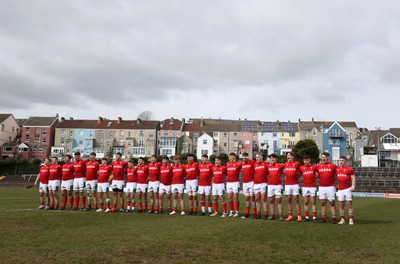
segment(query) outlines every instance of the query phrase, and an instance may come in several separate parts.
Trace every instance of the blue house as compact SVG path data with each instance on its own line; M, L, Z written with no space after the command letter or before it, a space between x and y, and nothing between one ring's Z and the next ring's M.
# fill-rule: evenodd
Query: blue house
M328 129L323 132L323 152L327 152L331 155L330 156L329 160L334 163L338 165L339 157L342 156L346 156L347 154L347 140L348 136L345 129L337 122L334 122Z
M73 144L73 150L74 152L79 151L82 155L87 156L93 151L93 143L95 139L95 133L94 129L75 129L75 138Z

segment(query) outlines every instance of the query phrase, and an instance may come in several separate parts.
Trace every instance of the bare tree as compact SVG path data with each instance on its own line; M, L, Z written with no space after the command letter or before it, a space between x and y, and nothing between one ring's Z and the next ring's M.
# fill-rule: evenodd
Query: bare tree
M153 118L154 114L150 111L146 110L148 111L141 112L137 117L137 119L144 120L151 120Z

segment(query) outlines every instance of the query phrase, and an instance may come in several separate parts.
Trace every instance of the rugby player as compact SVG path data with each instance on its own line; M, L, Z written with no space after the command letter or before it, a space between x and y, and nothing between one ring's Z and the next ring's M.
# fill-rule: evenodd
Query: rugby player
M193 154L189 154L187 160L188 162L185 167L186 177L186 189L189 199L189 215L197 215L198 207L198 199L197 194L198 190L199 164L196 162L194 162L194 156Z
M288 206L288 216L284 221L293 221L293 214L292 212L293 208L292 201L294 197L297 214L297 221L300 222L302 221L301 210L299 199L299 186L298 182L299 174L299 169L302 165L297 161L295 161L295 154L292 150L286 154L287 158L287 162L284 163L285 169L284 167L285 179L285 194L287 198Z
M310 199L312 204L312 218L314 223L317 223L317 217L316 192L316 185L317 171L317 167L315 164L311 164L311 160L310 156L306 155L303 158L304 165L300 167L299 171L303 178L302 193L304 200L304 208L305 216L304 221L307 222L309 221L309 205Z
M138 160L138 164L136 168L137 178L137 194L139 206L139 211L137 211L141 213L143 212L147 212L148 201L147 200L147 196L149 177L149 170L147 165L145 165L143 157L139 157ZM144 207L143 205L144 202Z
M270 155L270 159L271 163L267 164L268 170L268 198L270 198L269 204L270 206L270 215L267 220L275 220L275 201L277 201L278 205L279 216L279 220L282 221L284 220L283 215L282 192L282 175L284 167L284 164L278 163L278 156L274 153Z
M232 152L232 153L229 154L229 161L227 164L227 183L226 187L228 195L229 206L230 210L228 217L239 217L239 195L240 187L239 176L241 167L241 163L237 162L236 159L236 154ZM235 198L235 206L236 212L237 213L233 214L233 198Z
M64 155L64 164L62 167L62 180L61 185L62 197L62 205L59 210L64 210L66 209L67 199L68 197L69 206L69 210L73 210L72 205L73 207L73 185L74 169L74 165L71 161L72 156L68 155Z
M349 225L354 225L354 211L352 201L352 193L355 189L356 183L356 179L355 174L353 168L346 165L347 159L344 155L339 158L339 167L335 169L338 181L338 200L340 204L340 220L338 224L342 225L345 224L345 204L347 203L349 219Z
M172 167L172 172L173 176L172 180L171 191L174 195L174 201L173 199L174 208L170 215L173 215L177 213L177 209L178 199L179 198L181 206L181 215L185 215L185 210L184 212L185 207L184 202L184 180L185 166L180 163L180 157L181 156L177 155L173 157L174 161L174 165Z
M245 216L242 217L242 219L247 219L250 215L250 205L252 205L253 209L253 215L255 219L257 217L255 204L254 193L254 172L253 161L249 159L247 151L246 153L243 153L242 158L243 159L241 165L243 185L243 191L245 198L246 208L245 212Z
M162 164L160 167L160 174L161 182L160 180L159 201L159 209L158 213L163 213L164 195L165 194L167 195L168 213L171 213L171 195L172 173L172 167L169 163L169 159L168 156L163 156L162 160Z
M126 212L134 212L135 208L135 195L137 187L137 176L136 169L134 165L134 161L129 159L128 164L127 171L127 181L125 190L126 198Z
M56 157L52 157L52 164L50 165L49 174L49 181L50 201L50 209L59 209L59 199L58 192L60 188L60 183L62 170L62 166L58 164L58 158Z
M113 205L113 212L118 212L117 208L118 198L119 196L120 207L119 211L123 211L124 207L124 201L123 190L125 186L124 185L124 178L127 165L127 161L126 163L122 158L122 154L120 152L116 153L116 159L112 162L113 178L111 185L111 189L113 190L113 198L114 196Z
M86 183L86 161L82 159L81 160L81 156L80 152L76 152L74 155L74 176L73 187L75 198L75 210L79 210L79 201L81 197L82 206L81 210L86 210L86 198L84 192L85 187Z
M86 185L87 195L88 209L91 210L92 208L92 198L94 206L93 210L97 210L98 208L97 195L97 189L98 179L97 179L99 167L99 163L96 159L96 153L92 152L89 157L89 161L86 162Z
M215 159L215 164L212 168L213 176L212 193L214 202L214 213L210 215L210 216L214 217L218 215L218 199L221 198L222 208L223 210L222 217L226 217L227 215L227 208L225 200L225 179L227 175L227 171L226 167L221 165L222 163L221 158L222 157L218 156Z
M148 191L150 194L150 209L147 213L157 213L159 210L159 198L160 176L160 169L161 163L156 161L158 160L156 155L152 155L150 159L150 163L148 164L149 174L149 184Z
M203 217L206 213L206 204L207 202L208 210L208 215L212 214L211 190L212 174L212 169L213 165L209 162L208 157L208 155L204 154L203 154L201 158L202 162L198 167L200 172L199 177L199 194L201 198L201 208L202 212L201 214Z
M101 159L101 165L99 166L97 191L99 198L100 208L95 211L98 212L103 212L104 210L104 194L106 198L106 207L107 205L105 212L111 212L109 194L109 186L110 176L113 170L112 166L108 165L108 159L104 157L104 158Z
M335 183L336 165L328 161L329 157L329 153L323 152L321 156L321 163L317 165L317 169L319 180L319 198L321 202L321 218L320 223L326 223L327 203L329 200L331 215L332 213L332 223L335 224L337 223L336 217L335 198L336 190Z
M50 166L51 163L49 158L44 159L44 165L41 167L34 184L36 187L40 179L39 191L40 195L40 205L37 209L42 209L49 210L50 208L49 188L48 187L49 182ZM44 206L45 200L46 197L46 207Z
M257 153L256 156L256 161L254 164L254 188L256 207L256 215L255 219L260 219L261 217L261 204L262 202L264 213L264 218L267 219L269 215L268 215L267 192L267 179L268 171L267 162L264 162L263 159L262 153Z

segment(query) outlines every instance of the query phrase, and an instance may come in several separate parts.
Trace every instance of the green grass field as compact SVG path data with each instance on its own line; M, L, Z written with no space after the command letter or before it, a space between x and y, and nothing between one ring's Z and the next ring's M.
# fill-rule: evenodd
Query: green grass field
M354 202L356 217L354 226L340 226L329 223L321 224L257 220L225 219L221 218L144 214L49 211L37 210L39 194L33 189L0 188L0 240L1 254L0 263L104 263L108 262L135 263L189 263L193 262L204 263L259 263L263 262L272 263L400 263L400 200L390 199L356 198ZM245 203L240 203L243 210Z

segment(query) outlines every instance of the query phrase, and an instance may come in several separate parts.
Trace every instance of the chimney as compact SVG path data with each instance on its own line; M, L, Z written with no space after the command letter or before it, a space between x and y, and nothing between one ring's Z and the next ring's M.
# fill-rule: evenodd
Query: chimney
M120 124L121 124L122 120L121 116L120 118L119 116L118 119L117 123Z
M201 117L200 123L200 127L203 127L204 126L203 117Z
M65 121L65 117L61 117L61 122L64 122Z
M300 117L298 120L299 124L301 121Z
M312 118L312 122L314 123L314 118Z
M70 117L69 120L74 120L74 118L72 117Z
M99 124L102 120L103 122L103 118L99 116L98 118L98 122Z
M173 125L174 121L174 118L172 116L169 123L171 125Z
M141 119L139 118L138 118L136 123L139 124L141 123Z

